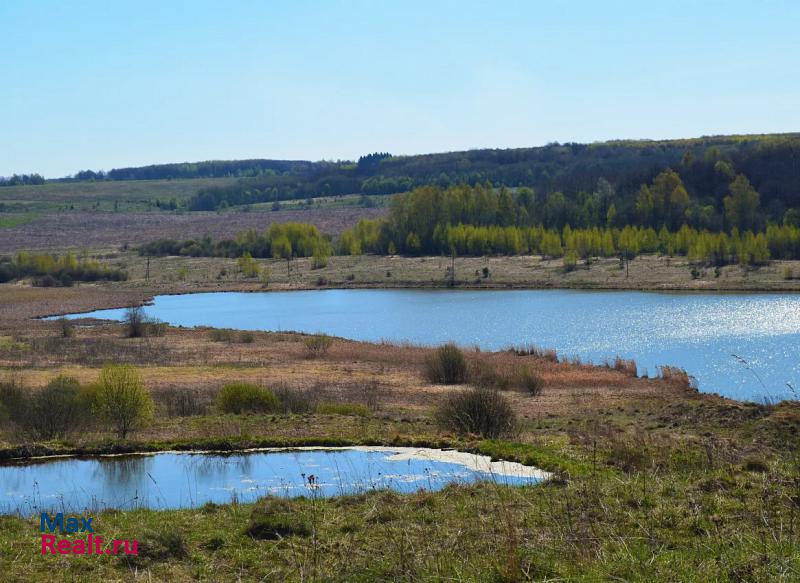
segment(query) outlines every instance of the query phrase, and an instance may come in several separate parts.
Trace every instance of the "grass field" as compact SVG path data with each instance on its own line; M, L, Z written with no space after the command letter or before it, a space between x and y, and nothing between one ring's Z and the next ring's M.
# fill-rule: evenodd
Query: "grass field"
M119 324L75 329L74 337L62 338L57 322L37 322L5 328L8 342L0 343L1 375L34 392L59 373L91 383L107 360L137 365L157 405L155 421L121 443L104 426L91 426L60 441L32 442L6 423L1 429L0 455L194 448L235 449L267 445L354 444L450 446L543 467L557 474L552 483L515 489L494 484L454 485L442 491L403 495L381 492L332 499L262 500L255 504L212 505L176 511L106 511L95 513L95 531L105 538L138 539L138 557L41 557L37 517L0 517L0 568L7 580L98 578L108 580L372 581L679 580L720 581L795 580L800 573L800 461L797 456L800 408L795 402L772 406L739 403L693 391L680 379L638 379L623 370L556 361L550 356L518 356L511 353L466 353L469 364L504 371L523 365L541 375L545 387L539 396L503 389L519 419L513 435L495 441L438 427L432 416L437 404L458 387L430 384L423 371L429 349L335 339L328 351L311 359L303 335L170 329L162 336L126 339ZM214 396L222 383L239 379L300 393L321 402L348 404L341 414L222 414L215 409ZM193 397L191 411L176 413L170 409L171 395L188 391ZM275 536L268 529L282 520L293 527Z
M0 188L0 210L19 212L24 211L50 212L59 211L130 211L159 210L152 205L157 199L166 202L174 198L178 201L184 201L196 193L199 189L211 186L231 184L236 178L214 178L208 179L159 180L78 182L48 182L42 185L14 186Z

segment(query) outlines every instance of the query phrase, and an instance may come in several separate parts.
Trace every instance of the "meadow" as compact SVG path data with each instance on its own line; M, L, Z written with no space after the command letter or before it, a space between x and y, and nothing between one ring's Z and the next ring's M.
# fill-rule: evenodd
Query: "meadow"
M166 511L97 511L94 528L107 538L138 538L140 555L113 557L40 557L37 516L2 516L0 568L13 579L94 577L110 580L291 580L295 581L452 580L504 581L621 579L746 581L795 579L800 567L798 524L800 468L796 444L800 408L794 401L771 405L741 403L695 392L680 371L665 371L661 378L637 379L625 361L596 366L564 361L545 349L489 352L463 351L464 377L448 378L431 369L434 349L330 339L318 350L313 336L229 330L164 328L134 339L123 324L68 328L60 321L38 321L23 328L6 325L0 349L5 395L10 382L34 396L60 375L90 387L108 362L129 364L137 370L155 405L151 421L121 440L112 428L91 415L86 425L50 439L36 439L8 417L3 421L0 454L3 458L60 453L93 453L179 449L237 450L265 446L376 444L451 447L535 465L556 473L554 479L542 485L514 488L491 483L449 486L442 491L403 495L383 491L335 498L263 499L254 504L235 503ZM509 403L515 422L498 439L448 425L440 413L453 396L473 386L488 387ZM234 380L277 394L276 409L225 413L219 392ZM538 379L535 391L518 379L522 370Z

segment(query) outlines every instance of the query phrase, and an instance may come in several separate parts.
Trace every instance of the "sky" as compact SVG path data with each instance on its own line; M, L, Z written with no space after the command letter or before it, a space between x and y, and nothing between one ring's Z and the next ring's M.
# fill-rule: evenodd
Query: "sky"
M92 1L0 0L0 175L37 172L49 177L67 176L81 170L212 159L263 158L321 160L352 159L373 151L409 154L471 149L535 146L553 142L589 142L621 138L663 139L718 134L800 131L800 2L790 1L444 1L245 1L113 0Z

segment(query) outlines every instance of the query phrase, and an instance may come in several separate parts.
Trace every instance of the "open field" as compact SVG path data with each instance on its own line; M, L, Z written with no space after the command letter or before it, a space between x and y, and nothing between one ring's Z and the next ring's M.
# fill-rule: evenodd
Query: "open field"
M19 211L53 212L66 210L83 211L109 211L116 210L123 211L150 210L154 208L151 203L159 200L166 202L173 198L179 201L183 201L194 195L199 189L214 186L224 186L235 182L236 178L214 178L209 179L154 180L59 182L48 182L42 185L9 186L0 188L0 209Z
M385 213L385 209L377 208L368 209L358 207L324 208L301 210L259 211L246 212L236 211L220 213L208 212L74 212L48 213L37 215L22 224L0 229L0 253L12 253L20 250L91 249L141 244L160 238L199 238L207 235L217 238L234 238L238 232L249 229L263 230L274 222L300 221L316 224L321 231L335 235L356 223L359 218L374 218Z

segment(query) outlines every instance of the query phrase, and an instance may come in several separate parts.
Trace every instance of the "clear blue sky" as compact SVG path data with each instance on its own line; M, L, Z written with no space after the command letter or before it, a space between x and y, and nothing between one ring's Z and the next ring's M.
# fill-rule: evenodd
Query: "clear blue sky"
M84 168L99 169L151 163L240 158L351 159L368 152L417 153L475 148L540 145L552 141L593 141L617 138L672 138L724 133L800 131L800 2L790 1L471 2L467 1L272 1L88 1L0 0L0 175L36 171L55 178Z

